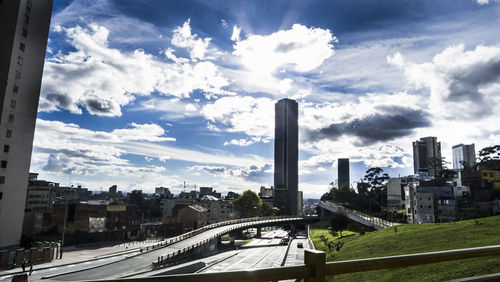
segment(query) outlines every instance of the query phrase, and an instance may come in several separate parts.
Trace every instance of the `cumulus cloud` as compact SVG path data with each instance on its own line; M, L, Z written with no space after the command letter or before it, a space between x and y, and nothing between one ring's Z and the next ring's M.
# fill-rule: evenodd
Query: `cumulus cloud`
M200 110L200 106L194 103L188 102L183 100L179 98L158 98L154 97L156 98L151 98L142 102L140 106L137 110L145 110L150 111L157 112L161 114L161 118L165 119L174 120L191 117L197 116L201 116Z
M430 100L429 104L430 112L436 115L457 119L466 119L484 117L491 114L494 105L498 104L498 94L491 90L500 84L500 46L485 46L479 45L473 50L466 51L463 44L449 47L437 55L429 62L419 64L406 61L400 53L386 57L389 63L403 69L406 77L417 88L430 88Z
M236 177L241 178L246 181L253 182L262 182L266 177L269 178L273 173L271 164L266 164L262 166L253 165L249 167L243 167L235 168L231 169L224 166L193 166L189 168L189 170L196 171L203 171L214 175L230 177Z
M224 97L204 106L202 112L205 118L210 121L219 123L225 126L225 130L229 132L241 132L246 134L255 138L251 140L256 143L257 141L266 142L273 138L274 132L274 107L275 101L268 98L255 98L248 96L244 97L238 96ZM227 144L236 145L243 142L235 141Z
M196 34L192 34L190 24L190 18L183 25L174 29L173 36L171 42L174 45L179 47L188 48L190 51L190 55L191 59L196 60L202 60L206 58L206 54L211 38L199 38Z
M291 29L278 31L269 35L248 35L246 39L238 41L235 43L233 54L240 57L244 66L255 73L267 74L271 74L278 69L290 65L294 66L294 70L300 72L305 72L313 70L319 66L334 53L332 43L338 41L328 29L315 28L313 27L309 28L300 24L294 24Z
M165 57L174 63L169 63L139 49L128 53L110 47L108 42L109 30L102 26L91 23L87 29L79 26L68 28L61 27L57 29L65 34L69 42L76 49L65 54L60 52L48 59L45 64L39 108L42 111L53 111L59 108L66 109L75 114L82 114L82 106L91 114L106 116L121 116L121 107L130 103L138 96L145 96L157 91L161 94L182 97L189 97L192 91L199 89L208 95L218 94L222 95L233 94L221 89L230 84L214 63L208 61L190 62L186 59L176 57L172 48L164 51ZM199 45L208 44L209 40L201 39L191 34L188 21L183 26L176 29L176 45L192 48L192 57L199 59L204 58L206 50L201 51Z
M336 140L342 136L346 135L350 135L358 137L360 141L355 144L361 146L369 145L378 142L391 140L412 134L415 128L430 126L430 122L425 112L418 110L409 109L402 107L387 107L384 111L390 114L374 114L361 119L357 119L347 122L331 124L327 127L311 132L309 138L315 140L326 138Z

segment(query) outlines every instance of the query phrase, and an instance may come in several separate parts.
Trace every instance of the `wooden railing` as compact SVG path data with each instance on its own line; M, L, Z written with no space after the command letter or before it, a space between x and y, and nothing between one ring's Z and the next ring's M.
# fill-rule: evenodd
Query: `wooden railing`
M121 280L128 281L165 281L188 282L195 281L200 282L219 281L272 281L290 279L299 279L303 278L306 282L313 281L319 282L326 280L326 276L367 271L411 266L456 260L489 256L500 255L500 245L490 246L423 253L384 257L332 262L325 262L325 253L317 250L305 250L304 261L304 265L274 268L267 268L244 271L235 271L220 273L208 273L186 274L149 277L136 279L132 278Z

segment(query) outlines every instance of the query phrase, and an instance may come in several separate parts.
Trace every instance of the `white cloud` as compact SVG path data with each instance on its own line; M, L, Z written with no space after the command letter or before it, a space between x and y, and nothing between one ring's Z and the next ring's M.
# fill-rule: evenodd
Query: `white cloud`
M224 166L193 166L188 168L189 170L196 171L201 171L209 173L214 175L227 177L228 178L238 177L250 182L258 183L262 183L266 178L270 178L273 172L271 164L265 164L267 165L259 166L253 165L248 167L228 168Z
M496 92L492 91L496 86L500 85L500 46L485 46L479 45L473 50L466 51L463 44L459 44L447 48L437 55L429 62L419 64L406 61L400 53L386 57L389 63L403 69L406 77L417 88L430 88L430 96L429 107L432 114L447 118L462 119L481 118L491 114L495 105L500 101Z
M179 47L188 48L190 51L190 56L192 60L201 60L206 59L206 55L207 51L211 38L200 38L195 34L191 34L190 19L188 19L183 25L182 27L180 26L174 29L174 33L171 42L174 45Z
M230 27L229 26L225 20L223 19L221 19L221 26L226 29L226 28Z
M161 114L161 119L176 120L191 117L197 116L201 116L200 108L197 104L188 102L183 100L179 98L152 98L141 102L141 106L133 110L142 110L153 111Z
M237 42L239 42L241 39L240 35L241 33L242 28L235 25L234 27L233 25L233 31L231 36L231 40Z
M336 39L328 29L315 28L311 28L298 24L294 24L290 30L282 30L266 36L258 35L248 35L246 39L236 42L234 49L233 54L240 57L243 65L247 68L255 73L266 75L270 74L279 69L293 64L295 71L302 72L310 71L316 68L322 64L324 60L332 56L334 52L332 43L337 41Z
M227 127L225 131L232 132L242 132L252 137L257 137L262 139L253 139L253 141L260 140L258 141L266 142L272 138L274 134L274 109L275 101L268 98L259 98L234 96L232 97L224 97L211 104L206 104L203 108L202 112L205 118L212 122L217 122L222 124Z
M248 146L258 142L267 143L271 142L270 141L269 139L260 137L253 137L249 139L232 139L232 140L228 142L224 142L224 146L234 145L239 146Z
M223 90L229 83L218 69L212 62L204 61L196 63L190 63L186 60L175 56L172 48L164 51L165 56L175 63L167 63L141 50L136 50L130 54L108 47L108 40L109 32L105 27L90 23L88 30L79 26L71 28L62 28L70 43L76 49L65 54L58 53L53 57L48 59L45 64L39 108L42 111L53 111L59 108L66 109L75 114L82 113L81 107L85 107L91 114L107 116L121 116L121 106L127 105L134 100L136 95L149 95L156 90L162 94L180 97L188 97L193 90L200 89L209 96L216 94L224 95L233 93Z

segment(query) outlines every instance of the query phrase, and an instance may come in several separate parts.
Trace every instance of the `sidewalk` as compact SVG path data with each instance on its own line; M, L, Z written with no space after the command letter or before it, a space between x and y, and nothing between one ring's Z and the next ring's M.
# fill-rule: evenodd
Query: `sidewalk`
M75 264L111 256L129 253L139 252L141 248L145 248L159 243L161 240L146 240L144 241L135 241L113 245L112 242L99 243L79 245L78 247L74 246L65 247L63 251L63 258L54 260L50 262L46 263L37 264L33 266L33 270L38 270L71 264ZM21 266L14 268L0 271L0 275L6 275L23 272ZM27 266L25 270L29 270L29 266Z

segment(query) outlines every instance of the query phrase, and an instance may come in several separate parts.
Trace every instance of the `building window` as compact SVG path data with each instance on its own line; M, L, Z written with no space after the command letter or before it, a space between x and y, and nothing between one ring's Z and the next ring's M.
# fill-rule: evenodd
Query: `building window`
M15 75L15 79L20 79L21 77L21 72L20 71L16 71Z
M3 197L3 192L0 192L0 201Z
M11 99L10 103L10 107L12 108L16 108L16 100Z
M14 115L10 114L9 114L8 118L8 122L12 123L13 121L14 123Z
M26 5L26 9L27 11L31 11L31 7L32 7L30 2L29 1Z
M431 206L429 204L428 208L431 209Z
M19 88L18 85L14 85L13 87L13 91L14 93L18 93Z
M6 133L6 137L9 138L12 136L12 130L8 129L7 129Z
M0 167L3 168L7 168L7 161L6 160L2 160L0 164Z
M25 44L21 42L19 48L20 50L24 52L25 50Z
M4 152L8 153L10 150L10 145L4 145Z
M24 64L23 63L23 58L19 56L18 56L17 60L17 64L20 65Z
M5 182L5 176L0 176L0 184L4 184Z
M30 19L28 15L24 15L24 23L28 24L29 23Z
M22 35L23 37L27 37L27 34L28 32L26 28L23 28L22 31Z

